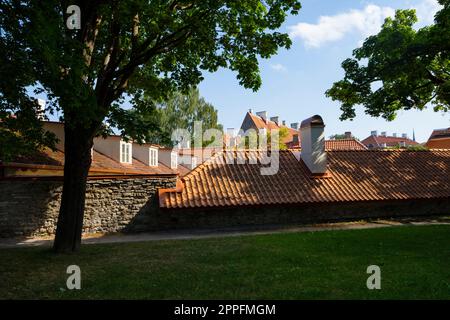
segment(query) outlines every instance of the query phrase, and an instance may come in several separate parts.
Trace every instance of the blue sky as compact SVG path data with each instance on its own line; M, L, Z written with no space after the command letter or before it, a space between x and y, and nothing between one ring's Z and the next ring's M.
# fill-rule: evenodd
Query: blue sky
M200 93L219 110L219 121L227 128L239 128L246 112L251 107L254 112L266 110L270 116L279 116L288 123L300 121L314 114L321 114L326 124L326 135L350 131L362 140L373 130L401 133L407 133L411 136L414 128L417 142L426 141L434 128L450 127L450 114L436 113L431 109L423 111L404 111L399 113L395 121L390 122L365 115L362 108L357 110L357 117L352 121L341 122L339 105L324 96L324 92L336 81L342 79L343 73L340 65L343 60L351 56L351 52L369 35L377 32L385 17L394 13L395 9L404 8L416 8L420 21L418 27L431 23L434 12L439 8L436 0L402 0L388 1L382 0L366 1L344 0L335 1L327 0L303 0L301 14L288 18L280 30L290 33L293 43L291 50L283 50L269 60L261 60L261 73L263 84L257 93L239 86L235 73L227 70L220 70L213 74L205 74L205 79L200 85Z

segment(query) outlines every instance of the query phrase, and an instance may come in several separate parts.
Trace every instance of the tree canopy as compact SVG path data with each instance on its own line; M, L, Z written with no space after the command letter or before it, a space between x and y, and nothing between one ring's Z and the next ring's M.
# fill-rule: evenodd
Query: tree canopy
M443 7L436 15L434 24L416 30L413 25L418 21L414 10L398 10L393 18L387 18L378 34L367 38L361 47L353 50L353 58L346 59L342 64L345 74L343 79L335 83L325 94L329 97L340 102L342 111L341 120L352 119L356 116L355 107L360 104L365 108L365 112L372 116L380 116L388 120L393 120L399 110L417 109L422 110L430 103L434 106L434 110L446 112L450 111L450 0L438 0Z
M204 98L200 96L198 88L193 87L185 94L178 92L173 93L166 101L156 104L155 112L149 115L144 115L144 120L155 123L155 129L149 133L149 139L147 142L164 145L172 145L173 141L171 141L172 133L177 129L187 129L191 134L191 144L194 145L194 125L196 121L201 121L203 130L202 134L208 129L216 129L221 130L224 128L218 122L218 113L212 104L206 102ZM154 103L144 98L138 103ZM220 146L223 144L220 141Z
M151 1L139 0L117 1L15 1L1 0L0 5L0 80L1 116L17 112L24 104L33 100L27 89L35 87L35 93L45 92L49 100L46 112L63 111L62 120L68 125L94 126L98 130L102 121L120 127L121 131L138 140L145 140L149 128L143 123L142 130L126 127L127 123L133 123L134 110L125 110L120 107L128 97L136 109L144 106L135 102L144 94L161 103L177 90L187 91L190 86L198 84L203 78L202 71L214 72L221 68L228 68L236 72L238 81L244 87L257 90L261 84L257 57L268 58L277 52L279 47L289 48L291 44L288 35L277 31L288 13L296 14L300 8L299 2L294 0L246 1L207 0L201 1ZM70 15L65 12L70 4L77 4L81 9L81 30L69 30L65 24Z
M37 110L34 95L45 92L48 100L46 113L61 111L61 119L64 123L65 154L63 190L54 247L57 252L78 250L81 242L86 183L91 161L91 151L94 137L105 132L105 128L114 127L137 142L147 140L155 124L150 121L136 122L144 115L154 111L155 106L139 102L144 94L156 102L162 102L175 91L185 91L202 80L202 71L214 72L221 68L228 68L236 73L239 84L255 91L261 86L258 58L269 58L281 48L290 48L291 42L287 34L278 31L288 14L297 14L301 4L296 0L204 0L200 1L184 0L86 0L66 1L0 0L0 125L14 127L12 114L18 114L28 105ZM37 144L46 142L37 135L43 131L35 130ZM26 121L22 124L39 126L39 121ZM131 102L133 109L122 108L125 101ZM33 136L20 134L16 136L33 140ZM9 116L9 123L2 120Z

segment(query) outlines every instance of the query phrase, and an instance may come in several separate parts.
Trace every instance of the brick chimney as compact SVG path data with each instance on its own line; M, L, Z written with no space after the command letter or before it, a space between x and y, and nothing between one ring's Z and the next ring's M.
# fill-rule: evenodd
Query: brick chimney
M348 139L352 139L352 133L349 131L348 131L344 133L345 138Z
M314 115L314 116L303 121L302 120L300 131L301 131L302 143L301 158L312 174L314 178L328 177L327 170L327 155L325 151L325 141L324 128L325 126L322 118L318 115Z

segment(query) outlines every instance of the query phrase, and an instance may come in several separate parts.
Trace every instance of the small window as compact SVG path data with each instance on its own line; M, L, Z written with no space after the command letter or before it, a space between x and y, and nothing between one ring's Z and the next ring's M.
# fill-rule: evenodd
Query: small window
M172 152L171 155L171 168L173 169L177 168L178 158L178 156L176 152Z
M128 142L121 141L120 144L120 162L123 163L130 163L132 162L132 158L131 154L132 150L131 143L126 143Z
M149 151L149 165L152 166L158 166L158 149L154 148L150 148Z

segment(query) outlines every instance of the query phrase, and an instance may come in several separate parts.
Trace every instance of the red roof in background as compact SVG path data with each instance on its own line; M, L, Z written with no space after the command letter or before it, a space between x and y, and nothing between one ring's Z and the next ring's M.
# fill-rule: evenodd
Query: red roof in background
M134 175L138 174L143 175L171 175L179 173L161 163L158 164L158 167L152 167L145 164L135 158L132 159L132 164L121 163L99 152L94 149L93 154L92 163L90 169L90 173L100 173L107 174ZM14 164L19 164L42 165L61 167L61 171L64 164L64 153L59 150L53 151L48 148L46 148L30 157L20 157L14 160Z
M377 136L371 135L365 139L361 141L361 143L368 147L371 145L375 148L380 148L384 143L388 147L395 147L399 146L401 142L405 142L406 146L411 146L418 145L420 144L408 138L397 137L387 136Z
M431 149L450 149L450 128L445 128L447 129L439 129L433 130L432 134L431 135L426 144L427 147Z
M287 143L291 142L293 140L293 136L296 134L300 136L300 132L299 131L289 127L281 125L269 120L265 121L260 117L252 113L248 112L247 112L257 128L260 129L266 128L268 133L269 131L273 129L277 129L286 128L288 129L288 136L281 141L286 144Z
M356 139L342 139L338 140L326 140L325 143L325 149L328 150L367 150L367 147Z
M442 138L450 138L450 128L446 128L442 129L437 129L433 130L433 131L429 139Z
M398 150L354 151L327 151L329 179L312 179L309 170L303 162L296 159L291 151L280 151L279 164L279 172L273 175L260 175L261 164L235 164L227 164L224 157L232 155L233 159L261 159L261 151L249 151L221 152L192 171L182 179L184 187L170 191L160 192L160 207L167 208L224 207L231 206L295 204L322 202L393 200L450 197L450 150L414 151Z
M325 140L325 149L328 150L367 150L367 147L357 140L355 139L341 139L337 140ZM293 144L295 143L288 143L287 145L289 149L301 149L301 143Z
M289 134L283 141L289 149L297 149L301 148L301 137L300 130L296 130L292 128L282 125L278 125L274 122L269 120L265 121L260 117L252 113L247 112L246 117L248 116L254 123L256 128L260 129L265 128L270 132L269 130L275 129L286 128L288 129ZM325 148L328 150L363 150L367 149L363 144L355 139L344 139L340 140L325 140ZM293 142L293 138L294 134L299 136L298 142Z

